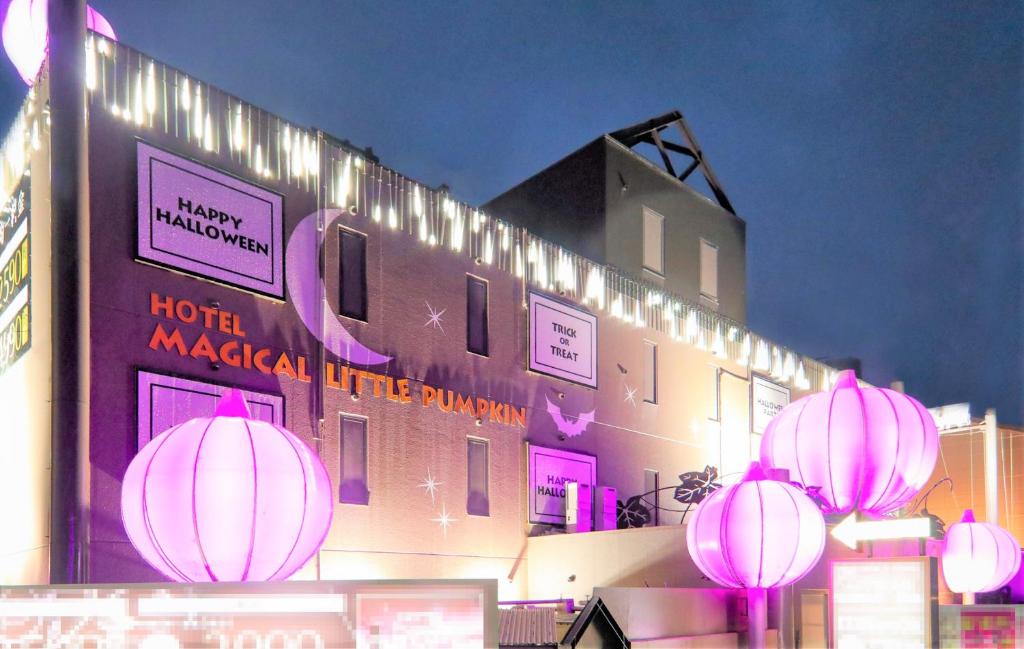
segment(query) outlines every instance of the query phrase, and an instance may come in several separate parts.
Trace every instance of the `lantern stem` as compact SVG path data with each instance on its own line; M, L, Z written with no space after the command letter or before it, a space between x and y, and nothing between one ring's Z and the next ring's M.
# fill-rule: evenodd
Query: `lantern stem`
M767 631L767 590L762 588L747 588L748 623L748 649L766 649L767 645L766 639Z
M966 606L970 606L975 605L975 593L962 593L962 605Z
M240 390L236 388L232 388L223 394L218 403L214 414L218 417L238 417L248 419L252 418L247 404Z

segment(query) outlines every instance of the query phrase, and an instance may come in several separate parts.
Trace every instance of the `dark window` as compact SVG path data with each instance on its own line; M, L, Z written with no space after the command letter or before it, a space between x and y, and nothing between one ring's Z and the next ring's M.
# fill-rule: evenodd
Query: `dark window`
M488 289L486 281L470 276L467 279L467 351L486 356L488 355Z
M341 415L340 451L341 453L339 489L339 501L343 503L358 504L368 504L369 500L367 461L367 422L363 418Z
M488 460L488 440L468 438L468 488L467 513L472 515L489 516Z
M366 251L366 237L361 234L342 229L339 234L339 284L340 290L339 305L340 315L365 321L367 317Z

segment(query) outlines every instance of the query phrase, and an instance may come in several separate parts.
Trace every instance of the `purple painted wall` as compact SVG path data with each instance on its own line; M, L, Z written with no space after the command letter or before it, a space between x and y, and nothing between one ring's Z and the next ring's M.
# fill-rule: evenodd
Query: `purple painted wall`
M320 451L336 487L340 472L340 414L366 418L369 505L336 504L334 523L317 564L308 567L306 576L340 577L506 577L524 595L520 571L527 533L539 531L527 523L526 443L597 456L597 483L617 488L620 500L644 491L645 469L659 470L664 487L674 483L676 474L718 464L722 451L718 420L727 406L746 412L748 402L717 407L717 366L743 378L749 369L657 331L598 314L598 390L527 371L529 325L526 286L516 275L438 246L428 245L367 215L343 213L326 231L326 288L331 310L337 312L339 227L367 235L368 322L337 318L338 324L365 347L394 360L369 368L396 381L408 380L411 404L366 392L357 400L329 384L317 356L323 350L297 314L291 293L282 301L136 261L137 139L283 195L285 243L303 219L320 208L312 182L260 177L236 161L225 142L216 154L168 129L135 125L115 116L93 95L89 125L91 388L91 581L158 581L128 543L120 518L120 481L136 449L136 372L147 370L284 396L285 426ZM147 347L157 325L180 331L189 344L204 333L215 347L242 337L150 314L152 293L232 312L244 333L244 343L308 360L309 382L199 359ZM422 402L424 385L526 410L526 426L450 412ZM489 286L489 357L466 352L466 275L482 278ZM468 514L467 439L487 440L489 517ZM644 402L644 343L657 344L658 403ZM592 411L594 422L565 434L565 422ZM317 251L311 245L304 261L314 268ZM662 513L662 524L676 524L679 515ZM322 432L316 418L321 399L324 415Z

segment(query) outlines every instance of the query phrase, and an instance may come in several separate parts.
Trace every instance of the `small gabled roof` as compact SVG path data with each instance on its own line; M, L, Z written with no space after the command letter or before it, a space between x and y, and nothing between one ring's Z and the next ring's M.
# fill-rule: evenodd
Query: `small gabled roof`
M540 647L556 648L559 644L556 635L556 610L551 607L525 608L516 607L507 609L499 609L499 647L505 648Z

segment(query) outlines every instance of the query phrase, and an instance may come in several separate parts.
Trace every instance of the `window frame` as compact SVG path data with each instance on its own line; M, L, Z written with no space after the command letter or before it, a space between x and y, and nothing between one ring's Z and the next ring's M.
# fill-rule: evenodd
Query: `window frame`
M490 439L472 435L466 435L467 445L467 461L466 484L467 488L466 515L482 518L491 518L490 495ZM484 470L485 474L484 484L486 489L485 496L487 504L487 514L475 513L470 511L470 499L472 492L471 486L470 465L470 450L475 444L483 446L485 451Z
M654 405L658 405L658 364L658 344L654 341L645 338L643 341L644 347L643 369L644 373L643 398L643 402ZM653 366L649 374L647 365L649 348L652 353ZM647 388L652 387L652 398L648 399ZM648 382L652 383L649 387Z
M489 344L490 340L489 330L490 302L489 280L467 272L466 293L466 352L484 358L489 358L490 354ZM470 337L470 331L473 316L471 308L470 292L475 282L483 286L484 290L483 335L483 351L479 351L471 348Z
M641 265L644 270L661 278L665 277L665 229L666 220L664 215L657 211L647 206L642 206L642 244ZM648 265L647 253L648 243L647 232L648 215L655 216L660 227L658 254L658 269Z
M371 494L370 482L369 445L369 420L367 416L350 413L338 412L339 427L338 444L339 453L338 476L338 485L336 495L336 502L340 505L369 506ZM342 487L344 480L345 452L344 453L345 441L344 423L346 419L361 422L363 427L363 462L365 478L365 502L357 502L342 500Z
M368 236L364 233L342 226L338 226L338 261L337 265L338 281L338 306L337 311L340 316L363 322L368 322L368 281L367 264ZM345 266L343 248L344 238L347 235L361 240L363 249L361 275L361 313L346 312L344 308L344 286Z
M715 305L719 303L720 286L719 275L719 260L720 246L703 237L699 239L700 243L698 262L698 288L700 297ZM714 251L714 267L715 277L714 288L715 294L712 295L704 291L704 257L706 249Z

